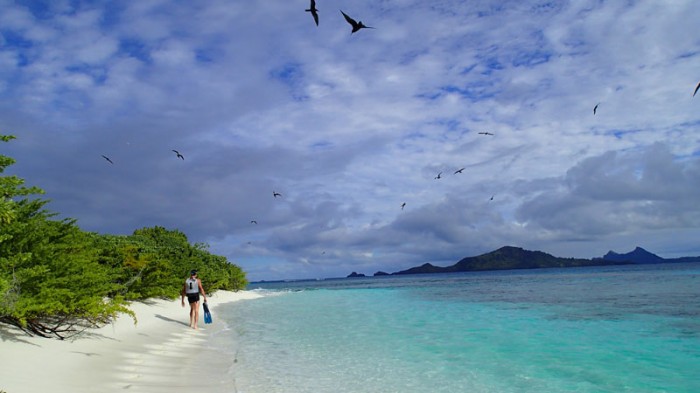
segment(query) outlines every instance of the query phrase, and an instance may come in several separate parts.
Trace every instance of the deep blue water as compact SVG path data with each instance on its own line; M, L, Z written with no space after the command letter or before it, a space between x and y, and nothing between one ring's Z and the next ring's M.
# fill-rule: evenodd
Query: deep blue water
M454 274L398 276L251 284L250 289L264 294L262 298L220 306L217 316L231 328L212 337L210 346L232 358L231 377L236 379L232 391L249 393L452 392L700 392L700 264L655 265L523 270Z

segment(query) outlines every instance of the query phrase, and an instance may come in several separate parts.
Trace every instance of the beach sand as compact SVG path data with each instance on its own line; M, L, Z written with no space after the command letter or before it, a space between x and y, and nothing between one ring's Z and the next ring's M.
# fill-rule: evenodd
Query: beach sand
M205 389L209 392L235 392L230 371L236 359L217 359L209 356L205 344L210 336L224 327L222 323L217 324L216 306L230 302L258 297L256 293L245 291L236 292L218 291L207 299L215 322L206 326L203 320L203 312L200 308L200 330L189 329L189 305L181 306L180 300L155 300L144 303L133 303L130 307L136 314L138 322L135 326L133 319L126 315L120 316L114 323L101 328L87 331L75 339L60 340L30 337L17 329L0 325L0 393L64 393L158 392L179 393Z

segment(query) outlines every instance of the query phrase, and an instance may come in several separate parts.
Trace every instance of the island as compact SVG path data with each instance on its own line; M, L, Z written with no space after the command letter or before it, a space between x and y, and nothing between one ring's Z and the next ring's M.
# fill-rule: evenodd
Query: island
M554 268L640 264L665 263L677 263L700 262L700 256L673 258L663 258L640 247L636 247L632 252L619 254L611 250L602 257L589 259L581 258L567 258L557 257L541 251L526 250L520 247L506 246L478 256L465 257L453 265L442 267L429 263L392 273L388 273L380 271L376 272L373 276L418 274L450 273L459 272L498 270ZM353 272L346 277L365 277L364 274Z

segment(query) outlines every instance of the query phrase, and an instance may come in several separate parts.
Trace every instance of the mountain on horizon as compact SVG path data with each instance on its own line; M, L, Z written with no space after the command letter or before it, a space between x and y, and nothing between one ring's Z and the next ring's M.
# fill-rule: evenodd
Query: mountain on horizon
M624 254L620 254L613 251L608 251L603 257L604 260L621 262L625 261L637 264L648 264L661 263L666 261L665 259L642 248L638 246L632 251Z
M464 258L451 266L443 267L433 265L429 263L393 273L392 275L442 273L495 270L578 267L587 266L600 266L661 263L679 263L700 262L700 256L666 259L652 253L640 247L636 247L633 251L621 255L611 250L603 257L588 259L556 257L541 251L532 251L512 246L504 246L494 251L476 256Z
M453 265L445 267L435 266L428 263L392 274L411 274L444 273L474 271L495 270L526 269L542 268L565 267L631 264L631 261L604 260L600 258L596 259L563 258L550 255L541 251L532 251L512 246L504 246L494 251L477 256L464 258Z

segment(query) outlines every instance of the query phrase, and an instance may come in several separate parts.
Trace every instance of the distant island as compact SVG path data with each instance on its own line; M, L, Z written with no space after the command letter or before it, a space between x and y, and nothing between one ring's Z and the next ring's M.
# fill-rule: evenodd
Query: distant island
M505 246L491 252L477 256L467 257L450 266L442 267L426 263L422 265L393 273L377 272L373 276L461 272L499 270L553 268L639 264L668 263L700 262L700 256L675 258L669 259L663 258L639 247L628 253L622 254L610 251L601 258L584 259L578 258L561 258L539 251L532 251L517 247ZM346 277L364 277L364 275L353 272Z
M644 264L667 263L677 263L696 262L700 262L700 256L695 256L675 258L671 258L669 259L660 257L640 247L636 247L633 251L625 254L618 254L610 250L603 258L604 260L613 261L629 261L635 264Z

